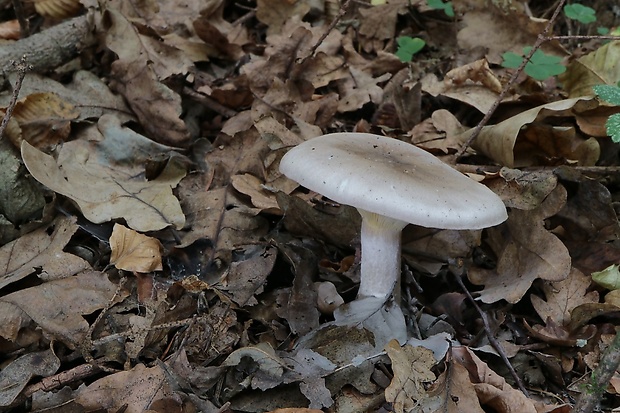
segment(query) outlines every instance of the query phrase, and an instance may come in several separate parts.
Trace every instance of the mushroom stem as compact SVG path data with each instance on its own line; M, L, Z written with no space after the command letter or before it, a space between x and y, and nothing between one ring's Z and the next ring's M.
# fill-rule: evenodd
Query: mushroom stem
M369 297L381 298L385 302L392 293L397 280L401 272L401 258L400 249L401 231L408 224L402 221L390 218L374 213L358 209L362 217L361 238L361 277L358 298Z

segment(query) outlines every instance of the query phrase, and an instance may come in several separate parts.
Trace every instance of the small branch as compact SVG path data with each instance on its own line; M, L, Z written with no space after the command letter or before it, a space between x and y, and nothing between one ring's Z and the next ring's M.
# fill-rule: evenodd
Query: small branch
M310 50L310 52L307 57L303 59L300 65L302 65L306 59L314 55L316 51L325 39L347 12L351 2L351 0L346 0L341 6L338 14L332 21L328 27L317 41Z
M524 69L534 54L548 38L547 35L551 29L557 18L566 0L561 0L555 10L553 15L547 24L543 32L539 34L535 43L528 54L524 58L521 64L513 74L491 107L487 112L483 118L474 129L471 135L455 155L457 161L471 145L481 132L482 128L486 125L497 108Z
M21 62L16 64L18 73L15 86L14 85L12 96L1 123L0 124L0 140L1 140L7 127L17 102L18 97L22 86L23 81L27 72L30 68L26 63L25 57L22 57Z
M612 377L620 365L620 333L617 332L615 338L603 354L596 369L592 371L590 379L580 396L577 403L572 411L574 413L588 413L593 412L600 401Z
M18 61L25 55L34 72L48 72L74 58L82 49L95 44L95 37L91 31L92 26L87 15L84 15L64 22L24 39L5 45L0 45L0 75L15 71L9 62Z
M484 329L490 344L498 353L506 365L521 392L527 397L529 397L529 393L523 384L521 379L510 362L502 346L495 337L492 331L486 314L478 305L473 297L464 284L461 278L461 275L456 272L453 275L457 282L481 317L484 327Z
M27 38L30 34L30 27L28 19L26 18L24 8L21 0L12 0L12 2L15 14L20 25L20 35L22 39Z

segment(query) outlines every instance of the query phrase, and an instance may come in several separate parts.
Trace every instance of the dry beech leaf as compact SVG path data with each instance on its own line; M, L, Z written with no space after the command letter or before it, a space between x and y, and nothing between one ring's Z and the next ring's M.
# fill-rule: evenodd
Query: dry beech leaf
M18 40L21 36L20 26L17 19L10 20L0 23L0 39L7 40Z
M281 31L282 27L287 20L293 16L303 17L311 10L308 2L301 1L279 0L258 0L256 10L256 18L260 21L268 26L268 34L277 34Z
M573 267L567 279L557 282L547 282L543 284L542 289L545 294L546 301L539 297L532 294L530 297L534 308L542 320L546 320L551 319L560 325L567 325L571 319L570 314L574 308L582 304L589 303L598 303L599 294L595 291L588 292L592 279Z
M620 67L617 63L620 58L620 41L612 41L602 46L594 52L585 55L574 61L567 67L567 71L558 77L563 85L563 89L569 93L569 97L590 96L595 95L591 87L595 85L604 84L616 85L620 79Z
M71 130L70 125L71 121L77 119L79 115L79 111L73 105L54 93L35 93L29 95L23 100L17 103L14 110L13 115L18 122L22 132L21 137L37 148L50 147L66 140ZM13 144L18 147L21 145L21 141L15 142L14 140Z
M70 198L75 201L86 218L95 223L101 223L117 218L124 218L130 228L143 232L163 229L168 226L183 227L185 219L178 201L171 191L183 177L184 172L171 171L162 174L154 180L148 181L138 172L140 165L137 156L142 155L133 151L127 152L127 145L133 145L137 142L133 134L109 134L107 138L99 142L85 140L76 140L63 145L59 152L57 159L38 150L25 141L22 144L22 157L26 166L35 179L54 191ZM144 145L137 145L133 148L146 149ZM128 165L127 157L132 157L131 165ZM96 138L101 139L100 133ZM120 141L125 137L125 142Z
M116 285L109 281L106 274L96 271L89 271L73 276L51 281L12 293L0 298L0 318L3 322L0 326L0 336L12 341L16 339L20 326L26 326L33 323L49 337L62 342L71 348L75 348L84 338L90 325L83 317L105 307L113 297L117 289Z
M421 81L423 91L433 96L445 96L458 101L465 103L474 107L482 113L488 112L499 95L485 86L473 83L467 83L460 85L453 84L449 82L440 81L435 74L431 73L424 76ZM510 100L508 97L504 101Z
M180 400L174 393L167 372L159 366L147 368L141 363L128 371L123 371L106 376L92 383L86 387L80 388L75 401L89 411L93 411L101 409L105 411L123 411L127 413L150 412L149 408L160 400L176 400L175 405L169 406L170 410L157 410L161 411L181 411Z
M108 24L105 28L105 45L118 55L119 59L112 63L112 80L111 87L123 95L145 129L148 136L155 141L183 148L188 144L189 135L186 125L180 117L182 110L180 96L161 81L172 75L186 73L192 62L180 51L156 40L142 35L136 29L122 14L112 9L106 9L106 15Z
M255 207L266 213L278 215L282 215L282 213L277 202L275 193L269 191L264 188L264 183L253 175L249 174L244 174L242 175L236 175L231 178L232 185L237 191L250 197L253 205Z
M504 299L512 304L518 302L528 290L534 280L539 278L550 281L560 281L566 279L571 268L571 258L566 247L556 236L548 231L544 225L544 219L556 214L565 204L567 195L564 187L558 185L541 204L538 208L529 211L517 210L512 210L506 223L488 230L491 245L498 258L497 269L491 270L474 267L467 274L472 283L486 286L479 294L479 299L487 304Z
M35 231L21 237L0 248L0 262L3 263L0 269L0 288L17 281L40 270L42 278L53 279L71 276L90 267L89 263L81 258L63 251L64 248L78 228L75 218L60 217L52 223Z
M420 403L421 411L425 412L468 413L484 413L479 401L473 384L466 368L461 364L455 361L453 357L450 357L447 368L431 386Z
M493 179L486 182L488 187L501 197L507 207L523 210L530 210L539 207L545 198L554 190L557 185L558 178L555 174L544 171L524 171L503 167L498 174L504 179Z
M35 0L34 3L36 12L45 17L51 17L57 19L63 19L74 16L79 12L82 6L81 5L80 0Z
M144 235L116 223L109 241L111 250L110 264L114 265L118 269L128 271L145 273L155 271L160 271L163 269L162 264L161 252L163 247L158 239Z
M236 366L242 362L242 358L248 357L258 364L258 369L250 373L251 377L250 386L254 389L266 390L274 387L282 383L282 377L287 366L275 353L272 347L268 343L264 342L254 346L247 346L234 351L223 361L222 366Z
M509 413L536 413L537 411L532 400L528 399L524 394L510 386L505 379L490 369L488 365L478 358L471 350L466 347L454 347L452 353L455 361L465 367L469 373L470 379L478 396L481 405L489 406L498 412Z
M385 391L386 401L393 403L393 408L396 413L408 412L416 406L418 401L424 397L425 393L424 384L435 381L436 377L430 370L436 363L432 351L422 347L413 347L409 345L401 347L396 340L392 340L386 345L385 349L392 362L392 368L394 376L389 386Z
M18 396L31 379L35 376L47 377L53 375L59 368L61 364L60 359L49 349L44 351L28 353L19 357L3 367L0 373L0 407L8 407Z

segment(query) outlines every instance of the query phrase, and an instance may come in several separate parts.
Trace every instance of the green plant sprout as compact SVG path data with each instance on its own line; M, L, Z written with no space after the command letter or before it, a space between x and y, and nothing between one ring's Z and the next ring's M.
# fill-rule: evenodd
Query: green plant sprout
M620 106L620 87L612 85L597 85L592 87L597 96L603 100L614 105ZM606 129L607 133L615 143L620 143L620 113L610 115L606 122Z
M407 36L402 36L397 39L398 48L395 54L402 62L408 62L412 60L414 54L418 53L426 45L425 41L419 38L414 38Z
M455 16L451 0L445 3L441 0L427 0L427 4L431 9L438 10L443 10L448 17L453 17Z
M563 8L565 15L570 19L575 20L583 24L587 24L595 22L597 20L595 10L591 8L578 3L573 3L575 4L565 5Z
M525 67L525 73L536 80L543 81L550 77L561 74L566 71L566 67L560 63L562 58L546 54L540 50L536 50L532 57ZM521 64L524 57L511 52L507 52L502 55L503 61L502 66L506 68L518 68ZM524 55L527 55L530 51L532 47L523 47Z

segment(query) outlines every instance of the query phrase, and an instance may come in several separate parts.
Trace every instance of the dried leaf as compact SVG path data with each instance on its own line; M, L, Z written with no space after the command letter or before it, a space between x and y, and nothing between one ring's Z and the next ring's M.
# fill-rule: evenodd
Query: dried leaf
M586 142L580 138L570 135L573 131L569 129L567 136L565 128L550 126L543 122L546 118L565 116L571 116L597 107L598 103L592 98L583 97L581 98L567 99L545 104L525 111L495 125L484 127L474 143L474 148L504 166L511 167L529 165L534 164L537 158L548 157L557 157L578 160L585 160L589 163L594 158L598 159L598 146L587 149L586 147L578 147ZM547 137L544 141L538 141L538 134L533 131L545 132ZM473 128L461 134L461 138L465 139L469 137ZM527 134L527 128L539 127ZM544 145L556 145L552 147Z
M566 72L558 77L563 84L564 90L568 92L571 98L582 96L595 96L591 86L602 84L616 85L620 80L620 68L616 63L620 57L620 41L612 41L602 46L593 52L585 55L574 61L569 65Z
M258 369L251 374L251 387L257 389L266 390L275 386L282 382L282 376L287 365L276 355L272 347L267 343L260 343L257 345L244 347L237 350L230 354L222 364L224 366L236 366L241 362L243 357L248 357L258 364Z
M181 407L181 402L172 389L177 383L170 383L170 378L160 366L156 366L148 368L142 364L138 364L129 371L123 371L103 377L89 385L79 389L75 401L89 411L101 409L108 411L117 411L121 409L126 413L136 413L150 411L151 406L157 402L167 399L176 400L168 409L159 411L178 411Z
M27 140L29 143L38 148L45 148L52 147L65 141L68 137L71 129L70 122L77 119L79 115L79 111L71 104L54 93L35 93L27 96L24 100L17 103L13 115L18 122L22 132L21 138ZM12 141L16 147L21 147L21 141Z
M592 280L575 268L571 270L567 279L557 282L548 282L544 283L542 288L546 298L546 301L535 295L530 296L533 306L536 311L543 320L551 319L560 325L567 325L570 321L570 314L574 308L582 304L589 303L598 303L598 292L595 291L587 292Z
M106 140L100 145L78 140L64 144L57 159L43 153L24 141L22 145L22 157L31 174L39 181L51 189L72 199L77 203L85 217L96 224L116 218L124 218L131 228L142 232L162 229L170 225L180 228L184 225L185 219L178 201L172 193L172 189L182 178L185 172L164 174L151 181L146 181L143 176L135 173L135 166L131 165L127 170L127 157L132 154L118 152L125 160L125 164L119 165L124 159L118 159L111 163L115 155L110 149L121 149L113 144L106 148ZM107 144L112 143L113 135Z
M57 19L64 19L76 15L80 10L82 6L79 0L35 0L34 2L35 10L41 15L45 17L51 17Z
M5 365L0 373L0 406L6 407L13 403L31 379L36 376L47 377L55 373L59 368L61 363L57 356L50 350L28 353L19 357L7 365Z
M503 299L511 303L517 303L528 290L534 280L539 278L550 281L560 281L566 279L571 268L571 259L567 249L561 241L544 227L544 219L557 213L564 205L566 201L566 191L562 186L558 186L542 203L538 208L528 211L512 210L505 226L496 227L489 230L492 245L498 257L497 269L493 270L486 270L479 268L472 268L468 273L469 280L478 285L485 285L484 290L480 292L479 299L486 303L496 302Z
M517 390L512 388L504 379L492 370L469 349L465 347L455 347L453 350L453 355L456 361L465 367L468 372L482 406L487 405L499 412L510 413L536 413L537 411L532 400L528 399L524 394Z
M433 382L436 378L430 369L436 364L432 351L422 347L413 347L409 345L401 347L396 340L392 340L387 345L385 349L392 362L392 368L394 376L389 386L385 391L386 401L393 403L393 408L396 413L408 412L415 407L417 403L425 395L425 390L424 385L429 382Z
M457 362L451 357L448 361L448 365L446 369L432 385L427 391L426 395L421 399L419 409L423 412L459 413L463 412L472 413L484 413L479 401L473 384L470 379L467 369L461 364Z
M114 265L118 269L128 271L145 273L149 272L162 270L161 252L163 248L159 240L140 234L121 225L115 224L109 241L111 250L110 264Z
M95 271L81 273L75 276L50 281L34 287L28 288L6 295L0 299L0 319L5 320L0 327L0 336L9 340L14 341L21 326L28 325L29 320L33 322L47 335L62 342L70 348L75 348L84 338L90 326L83 317L105 307L113 297L117 288L105 274Z
M74 218L59 217L56 221L47 226L23 236L0 248L0 262L4 263L0 271L0 288L17 281L40 270L45 278L50 279L69 277L83 270L90 268L90 264L81 258L63 251L66 245L78 228Z
M105 28L106 45L120 57L112 65L112 73L114 81L111 86L122 94L141 122L147 133L153 140L178 147L185 147L188 143L189 135L185 123L180 119L181 111L181 100L179 95L160 81L174 74L186 73L192 62L181 52L154 39L140 35L130 22L117 11L108 8L106 12L110 24Z

